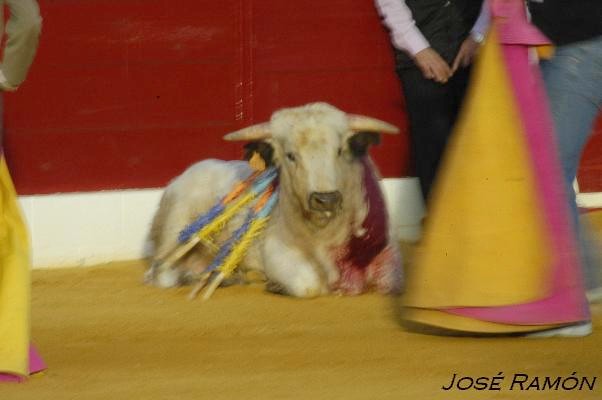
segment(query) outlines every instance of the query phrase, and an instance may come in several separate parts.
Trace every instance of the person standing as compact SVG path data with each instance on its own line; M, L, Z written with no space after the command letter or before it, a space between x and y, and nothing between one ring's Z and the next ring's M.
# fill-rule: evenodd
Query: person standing
M602 104L602 2L598 0L532 0L528 2L533 24L539 28L556 46L554 55L540 64L552 116L554 120L557 145L571 214L571 219L580 238L583 256L584 272L584 280L587 287L597 300L602 296L594 251L589 245L588 231L580 226L573 181L576 177L582 153L593 132L594 123Z
M0 381L19 381L30 374L45 369L44 364L30 344L30 273L31 261L28 236L17 201L17 197L4 157L3 148L0 148ZM10 14L7 24L1 31L7 35L0 70L0 90L4 92L15 91L25 79L36 53L41 29L41 20L38 3L34 0L0 0L0 11L4 12L4 5L8 7ZM2 137L3 119L2 96L0 94L0 141ZM5 20L0 13L0 25Z
M375 0L375 5L383 19L383 23L389 30L395 56L396 72L400 80L405 99L409 123L411 150L415 173L419 178L423 197L427 200L444 150L466 91L472 58L483 39L489 21L477 19L483 0Z
M4 50L4 55L0 69L0 89L3 91L15 91L25 79L36 54L41 28L41 20L38 3L34 0L0 0L0 16L3 12L5 3L7 5L10 13L10 17L6 25L2 30L7 36L6 44Z

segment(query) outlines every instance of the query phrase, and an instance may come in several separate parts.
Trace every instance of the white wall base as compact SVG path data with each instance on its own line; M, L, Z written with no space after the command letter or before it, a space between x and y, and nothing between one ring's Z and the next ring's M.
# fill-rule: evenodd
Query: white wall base
M26 196L19 197L30 232L33 251L33 268L40 268L74 266L88 266L112 261L138 259L142 257L144 244L148 230L162 192L159 188L139 190L109 191L82 193ZM393 225L400 238L407 241L416 241L421 235L420 222L425 212L416 178L399 178L397 179L383 179L382 184ZM602 193L588 193L579 195L578 201L581 206L596 208L602 206Z
M594 193L579 193L577 196L577 203L579 207L584 208L602 208L602 192L598 192Z
M112 191L32 196L24 196L19 198L30 232L33 254L33 268L47 267L88 266L118 260L138 259L142 257L145 238L161 194L161 189Z

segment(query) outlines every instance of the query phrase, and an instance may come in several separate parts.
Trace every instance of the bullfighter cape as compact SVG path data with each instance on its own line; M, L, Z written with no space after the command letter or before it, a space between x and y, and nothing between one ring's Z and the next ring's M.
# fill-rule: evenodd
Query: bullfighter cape
M589 312L580 275L580 262L568 212L553 136L552 124L538 67L530 61L529 47L547 44L547 39L528 23L524 14L505 16L503 10L492 9L493 23L475 66L472 85L448 148L430 206L426 229L413 266L408 272L406 294L403 298L404 316L407 320L440 328L477 333L504 333L537 331L589 320Z
M33 347L30 346L30 253L28 236L17 201L16 193L2 153L0 153L0 381L18 381L31 373L41 371L45 366Z

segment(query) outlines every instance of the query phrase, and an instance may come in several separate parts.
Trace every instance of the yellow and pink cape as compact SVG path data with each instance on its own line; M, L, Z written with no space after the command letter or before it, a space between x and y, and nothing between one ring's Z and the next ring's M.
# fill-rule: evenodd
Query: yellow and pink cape
M406 293L403 299L405 319L436 327L472 333L505 333L538 331L589 320L589 312L580 275L580 261L571 224L553 137L553 129L539 72L531 59L530 47L548 44L547 39L527 23L522 2L503 3L511 9L492 8L493 24L475 67L472 84L461 116L451 139L431 201L427 226L413 266L408 274Z

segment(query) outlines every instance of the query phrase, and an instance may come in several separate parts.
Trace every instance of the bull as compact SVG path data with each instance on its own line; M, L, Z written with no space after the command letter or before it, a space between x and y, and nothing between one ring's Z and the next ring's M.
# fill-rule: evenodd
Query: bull
M264 234L252 244L242 263L241 269L261 271L267 280L269 290L297 297L309 298L330 293L359 294L373 287L384 293L399 292L402 279L401 258L396 241L390 231L384 201L378 182L378 173L368 154L368 147L379 142L379 133L395 134L399 129L387 123L370 117L347 114L327 103L311 103L303 106L276 111L269 121L226 135L224 140L249 142L245 148L260 153L266 162L279 168L279 198ZM167 185L153 220L149 236L150 266L146 274L147 281L161 287L169 287L185 283L193 270L198 270L209 264L211 255L201 245L172 269L157 271L155 267L176 245L179 232L199 215L205 212L231 190L235 183L248 177L252 172L247 162L209 159L197 162ZM232 220L217 241L225 240L240 221Z

